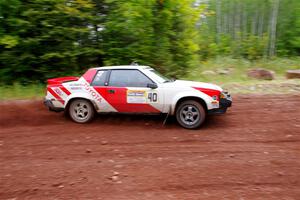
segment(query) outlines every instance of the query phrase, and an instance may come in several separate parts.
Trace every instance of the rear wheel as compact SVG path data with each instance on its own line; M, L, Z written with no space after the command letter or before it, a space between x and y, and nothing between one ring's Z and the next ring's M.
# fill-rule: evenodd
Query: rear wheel
M77 99L73 101L72 101L69 107L69 115L73 121L74 121L78 123L86 123L92 120L94 117L95 112L93 107L91 103L87 100L81 99Z
M176 118L178 123L183 127L189 129L195 129L201 126L205 120L206 116L206 114L205 110L202 105L198 102L193 100L188 100L183 102L181 102L176 111Z

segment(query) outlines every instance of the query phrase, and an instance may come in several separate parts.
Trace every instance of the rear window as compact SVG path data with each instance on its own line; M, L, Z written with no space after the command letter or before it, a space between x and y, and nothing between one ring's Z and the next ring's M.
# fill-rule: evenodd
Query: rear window
M93 81L92 84L94 86L105 86L106 78L108 71L106 70L99 70L95 76Z

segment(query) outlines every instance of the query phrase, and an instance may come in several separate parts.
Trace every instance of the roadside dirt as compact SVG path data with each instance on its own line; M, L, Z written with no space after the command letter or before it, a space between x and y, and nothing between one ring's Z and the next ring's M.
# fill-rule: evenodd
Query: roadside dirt
M76 124L65 118L62 113L49 113L40 101L0 102L0 199L97 199L120 200L149 199L153 200L166 199L269 199L300 199L300 95L249 95L235 97L233 106L226 115L216 116L210 116L205 124L201 129L193 131L183 129L176 124L174 120L169 120L166 126L162 126L163 117L151 116L99 116L93 123L84 125Z

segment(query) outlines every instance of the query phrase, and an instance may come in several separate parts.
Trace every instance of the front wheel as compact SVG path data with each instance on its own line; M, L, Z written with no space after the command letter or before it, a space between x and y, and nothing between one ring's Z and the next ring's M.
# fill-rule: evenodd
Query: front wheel
M176 118L178 123L183 127L189 129L195 129L201 126L205 120L206 116L206 114L205 110L202 105L198 102L193 100L188 100L183 102L178 106L178 107L176 111Z
M69 115L74 122L81 123L86 123L92 120L94 117L95 112L93 107L91 103L89 101L82 99L77 99L73 101L72 101L69 107Z

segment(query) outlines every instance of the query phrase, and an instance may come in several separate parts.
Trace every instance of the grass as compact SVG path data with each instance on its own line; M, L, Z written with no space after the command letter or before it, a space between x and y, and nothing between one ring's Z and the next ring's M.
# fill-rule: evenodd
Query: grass
M213 59L206 61L202 62L198 68L192 69L190 70L185 78L190 80L210 82L213 81L218 84L234 82L248 82L254 80L247 77L247 70L254 68L263 68L271 70L276 73L276 78L282 78L285 74L286 70L293 69L300 69L300 57L290 58L277 58L269 60L264 59L253 62L245 59L235 59L228 57L218 57L220 58ZM223 70L228 70L230 71L228 75L223 75L217 72L221 72ZM207 75L202 73L205 71L212 71L216 74Z
M13 84L15 85L7 86L0 85L0 100L20 99L25 99L42 98L45 94L45 85L37 84L35 84L24 86L17 83Z
M220 57L218 58L209 60L201 63L201 65L197 68L193 69L192 68L184 78L184 79L204 82L208 82L216 84L221 86L227 89L232 93L260 93L264 94L281 93L300 93L300 79L286 80L285 75L286 71L290 69L300 69L300 57L290 58L277 58L268 60L264 59L253 62L245 59L235 59L228 57ZM271 81L259 80L254 79L247 77L247 71L253 68L263 68L271 70L275 72L275 79ZM223 71L228 71L228 74L222 74Z
M245 59L235 59L227 57L221 57L209 60L201 63L200 67L189 70L186 76L181 79L214 83L221 86L226 89L227 89L232 93L240 94L247 93L260 93L264 94L283 93L296 93L300 94L300 79L288 80L284 77L286 70L291 69L300 69L300 57L290 58L277 58L270 60L262 60L251 62ZM33 84L25 86L17 83L11 86L0 85L0 100L15 99L23 99L42 98L45 94L45 85L39 84ZM252 68L263 68L272 70L276 73L275 80L270 81L266 81L251 79L247 77L247 70ZM224 70L228 70L229 74L220 74ZM213 74L204 74L203 71L209 71Z
M224 83L220 85L223 88L229 91L233 94L254 94L252 93L259 94L300 94L300 80L295 79L289 80L282 78L277 78L276 80L268 81L256 80L241 82Z

